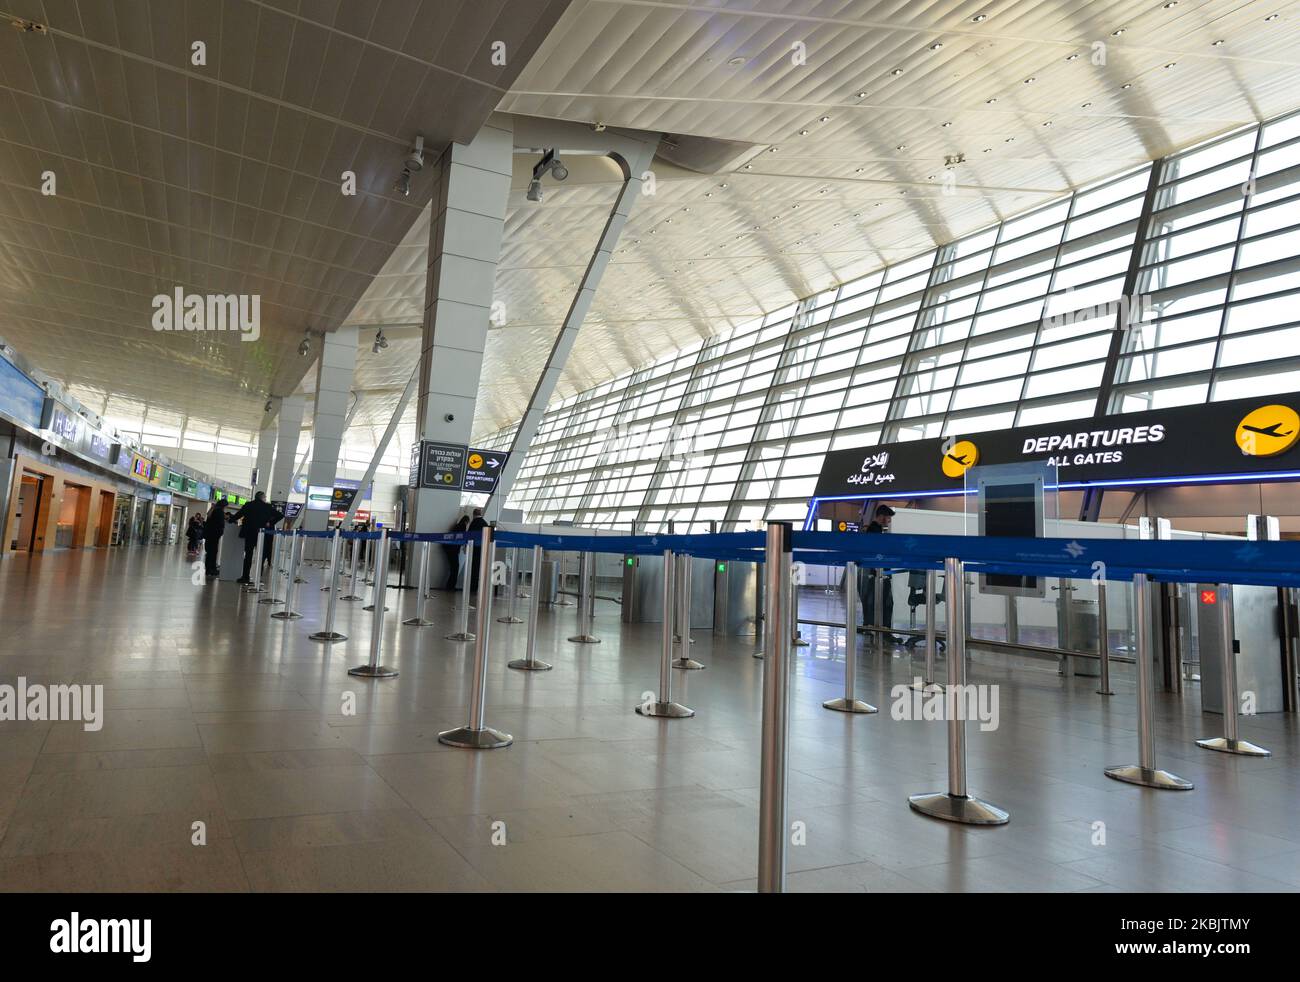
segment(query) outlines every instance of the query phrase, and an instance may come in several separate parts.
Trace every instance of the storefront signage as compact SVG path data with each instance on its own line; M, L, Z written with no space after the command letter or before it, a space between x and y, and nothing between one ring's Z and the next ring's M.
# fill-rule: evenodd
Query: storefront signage
M1055 466L1061 487L1262 481L1300 478L1300 393L1058 422L1056 423L835 451L826 456L816 488L816 498L904 498L958 493L964 489L967 469L975 465L1039 462Z

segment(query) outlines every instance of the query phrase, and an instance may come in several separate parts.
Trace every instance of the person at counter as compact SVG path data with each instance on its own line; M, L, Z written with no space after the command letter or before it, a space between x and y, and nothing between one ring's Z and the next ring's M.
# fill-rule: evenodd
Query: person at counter
M462 545L444 544L443 548L448 567L448 577L444 589L455 591L459 570L459 562ZM467 514L462 514L447 531L454 533L462 533L466 531L471 520Z
M872 568L863 569L858 570L858 589L863 618L863 627L875 624L875 593L877 576L883 577L882 592L883 617L881 623L887 628L892 627L893 617L893 602L892 575L891 571ZM875 510L873 520L863 529L864 534L882 534L889 530L895 510L881 503ZM886 637L892 643L899 643L903 639L891 634Z
M226 499L222 497L215 501L207 515L203 525L205 549L205 573L209 580L218 576L220 540L224 532L226 519L225 511Z
M242 574L237 582L247 584L251 582L250 573L257 546L264 529L273 528L275 524L284 519L285 515L266 501L264 492L257 491L253 500L244 504L234 516L234 520L241 522L239 535L243 541L244 551Z

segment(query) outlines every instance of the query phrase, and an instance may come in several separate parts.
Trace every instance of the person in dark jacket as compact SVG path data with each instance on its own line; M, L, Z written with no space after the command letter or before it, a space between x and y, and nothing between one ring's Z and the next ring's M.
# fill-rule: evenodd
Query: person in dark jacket
M201 513L196 512L191 517L186 529L187 550L191 558L196 558L199 551L199 545L204 535L204 519Z
M865 569L859 568L858 587L864 627L875 625L875 591L877 575L882 578L882 617L881 624L887 629L892 628L893 614L893 600L892 575L890 571L871 568ZM873 519L863 531L867 534L882 534L888 530L896 511L888 506L881 504L875 510ZM900 643L903 639L888 633L885 638L893 643Z
M468 525L466 531L470 533L475 547L472 564L470 589L472 594L477 593L482 555L481 542L481 530L490 524L484 519L482 508L474 508L473 516Z
M444 588L451 591L455 590L458 577L460 553L462 546L455 544L444 544L443 548L448 566L448 574L446 583ZM470 520L469 515L461 515L448 531L455 533L464 533L469 526Z
M241 522L239 533L244 545L244 554L242 574L237 582L246 584L251 582L250 573L258 542L263 530L274 525L283 519L284 515L265 500L265 492L258 491L253 500L248 502L235 514L234 519Z
M205 573L209 579L217 576L219 571L218 560L219 556L220 540L224 530L226 520L225 513L226 498L221 498L215 502L206 517L204 524L205 562Z

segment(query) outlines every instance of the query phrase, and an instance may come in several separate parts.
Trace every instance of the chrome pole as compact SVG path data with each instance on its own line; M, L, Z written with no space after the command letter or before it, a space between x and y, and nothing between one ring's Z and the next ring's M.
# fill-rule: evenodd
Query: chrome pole
M844 697L826 700L823 704L824 708L843 712L865 714L878 712L876 707L855 698L857 639L857 623L856 562L846 562L844 570L845 642Z
M256 594L262 592L261 581L261 552L263 543L262 538L263 530L259 530L255 533L254 542L254 565L252 582L244 587L245 592Z
M272 531L273 540L272 547L272 568L270 576L270 589L269 596L258 600L258 604L278 604L284 602L276 598L278 585L281 541L282 536Z
M385 577L387 576L389 558L386 552L381 556L377 555L382 547L385 551L388 547L387 528L383 528L380 539L372 541L370 552L370 561L372 574L371 587L371 603L362 608L367 611L374 611L380 591L379 574L381 566ZM386 578L383 585L386 594L387 583Z
M787 828L787 786L789 703L789 685L792 627L788 583L791 579L792 529L789 523L769 522L767 529L764 577L767 602L764 626L766 659L762 695L760 785L760 814L757 889L763 893L780 893L785 891Z
M967 613L963 563L960 559L946 558L945 566L948 612L948 688L943 694L948 722L948 757L949 791L914 795L909 797L909 806L919 812L938 819L972 825L1000 825L1009 821L1009 813L968 793L966 767L966 724L963 706L966 689L966 657ZM931 698L940 698L937 692Z
M460 631L445 637L449 640L466 642L475 640L475 635L469 631L469 609L470 587L474 546L472 541L467 541L464 546L464 564L462 578Z
M359 538L351 539L350 572L348 591L346 595L340 597L341 600L350 602L364 599L356 593L359 558L363 547L363 540Z
M378 553L376 561L375 597L370 644L370 658L368 664L348 669L348 675L377 678L389 678L398 676L397 670L380 664L380 657L382 648L386 590L388 568L388 531L385 527L377 541Z
M511 548L511 564L509 582L509 589L507 609L507 615L498 619L499 623L515 624L523 623L522 619L516 616L516 601L518 592L519 560L519 548Z
M284 610L273 613L271 617L279 619L298 619L303 616L294 609L297 596L297 583L302 582L297 576L298 567L301 559L301 544L305 539L300 538L298 530L294 529L291 534L289 548L289 565L286 583L286 605Z
M312 640L327 642L346 640L346 635L333 631L337 599L337 583L341 544L340 529L336 528L333 533L330 550L326 588L329 592L327 603L325 626L323 630L309 635Z
M674 555L672 550L665 550L663 556L664 567L661 609L662 621L659 687L656 700L647 700L636 707L636 713L649 717L686 718L696 715L694 710L673 701L671 697L671 670L673 643L674 571Z
M673 667L682 670L702 670L707 666L689 657L689 644L695 643L690 634L692 556L683 554L678 557L680 561L679 571L678 606L678 639L681 645L681 654L673 663Z
M434 625L434 621L425 617L426 607L426 595L431 563L429 553L432 544L426 540L420 542L420 560L418 566L418 580L416 584L417 608L416 615L403 621L403 625L421 627Z
M1098 647L1100 676L1098 694L1107 695L1114 695L1110 682L1110 673L1109 658L1110 654L1107 597L1107 587L1104 579L1099 579L1097 583L1098 611L1097 619L1098 629Z
M884 616L883 611L884 581L883 570L876 568L873 582L874 598L873 626L875 630L874 642L877 655L883 657L885 649L885 643L883 625Z
M1104 773L1115 780L1151 788L1173 790L1191 790L1194 784L1167 771L1155 767L1154 726L1153 714L1154 694L1153 648L1151 634L1151 608L1149 579L1147 574L1138 573L1133 575L1135 654L1137 669L1139 764L1107 768Z
M579 634L568 638L569 642L588 644L600 643L601 640L592 634L594 627L594 580L595 554L591 552L582 552L579 569L579 579L578 624Z
M486 663L490 639L492 595L492 568L495 557L492 526L482 527L480 548L483 557L479 570L476 638L468 725L438 733L439 742L450 746L469 749L495 749L512 745L513 736L484 725L486 689Z
M1203 748L1240 755L1262 757L1271 756L1271 752L1248 741L1239 739L1238 718L1240 707L1236 667L1236 643L1232 585L1224 583L1217 586L1221 641L1223 653L1221 668L1221 682L1223 725L1223 736L1198 740L1197 745Z
M787 605L789 621L791 628L791 643L796 647L809 647L809 642L802 638L798 619L799 599L798 584L797 579L792 573L788 586L788 598Z
M509 661L507 667L518 670L533 671L542 671L549 670L554 666L535 658L538 621L541 599L541 592L538 587L543 559L543 548L539 545L534 545L531 576L530 601L527 622L526 658Z

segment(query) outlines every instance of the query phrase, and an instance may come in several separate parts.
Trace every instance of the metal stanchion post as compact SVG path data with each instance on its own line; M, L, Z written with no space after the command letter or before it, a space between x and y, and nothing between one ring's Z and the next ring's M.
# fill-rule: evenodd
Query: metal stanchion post
M562 591L564 587L564 579L565 575L564 570L564 555L563 551L556 562L556 581L557 585L556 598L552 605L556 607L563 607L574 606L574 603L564 598Z
M1107 768L1104 773L1109 777L1124 782L1152 788L1174 790L1191 790L1193 783L1155 767L1154 706L1154 673L1150 615L1151 603L1148 575L1139 573L1133 575L1135 654L1137 665L1139 764Z
M678 625L678 639L681 644L681 655L672 663L672 667L682 670L702 670L707 666L689 657L689 644L695 643L690 636L691 592L691 569L692 557L688 555L679 555L679 579L677 615Z
M350 571L348 593L339 599L350 602L362 600L364 598L356 593L359 558L362 550L364 540L355 537L351 542Z
M535 658L537 628L541 599L541 593L538 587L543 559L543 548L536 544L533 548L533 556L531 576L532 584L530 591L530 601L527 622L527 634L526 657L510 661L507 667L518 670L531 671L542 671L549 670L554 666Z
M326 587L329 592L327 601L326 618L324 629L308 636L311 640L330 642L346 640L348 636L334 631L334 625L337 597L337 583L341 544L340 530L336 528L332 537Z
M403 625L421 627L434 625L434 621L425 617L426 603L426 594L431 563L429 552L432 544L427 541L420 541L420 558L418 566L418 579L416 584L417 610L416 615L403 621Z
M925 639L925 668L924 677L920 683L912 682L911 689L923 691L935 685L937 636L936 612L937 570L927 570L925 580L926 596L925 600L926 614Z
M477 613L477 632L472 680L468 725L439 733L439 742L450 746L471 749L495 749L509 746L514 741L511 735L484 725L486 686L486 666L490 637L492 594L492 567L494 558L493 531L492 526L485 526L481 531L482 560L480 565Z
M664 550L664 577L663 581L661 655L658 699L636 706L636 713L648 717L687 718L695 715L695 711L671 700L671 669L673 642L673 591L675 578L674 555L671 550Z
M809 647L809 642L802 638L798 624L799 594L798 589L799 585L796 579L792 574L789 584L789 590L788 609L790 613L789 620L791 627L791 643L797 647Z
M1223 736L1197 740L1197 745L1206 749L1248 756L1264 757L1271 756L1271 751L1239 738L1238 729L1239 699L1236 666L1236 647L1232 584L1220 584L1217 588L1223 656L1221 667L1221 680L1223 727Z
M284 602L276 597L278 586L281 536L272 532L273 537L271 570L270 577L270 592L268 597L259 599L258 603L272 605Z
M1099 681L1098 694L1107 695L1114 695L1110 682L1110 674L1109 657L1110 653L1107 600L1107 587L1104 579L1098 579L1097 584L1097 596L1098 610L1097 621L1098 627Z
M261 570L262 564L261 560L262 540L263 530L258 530L254 536L254 549L253 578L251 582L243 587L244 592L256 594L262 592L261 581Z
M826 700L823 704L824 708L843 712L864 714L877 713L876 707L855 698L857 638L856 562L847 562L845 566L844 584L845 614L845 652L844 693L843 697Z
M297 577L298 566L301 559L302 544L306 539L299 536L298 530L294 529L291 534L289 548L289 565L286 581L286 605L284 610L275 612L271 616L278 619L298 619L303 616L294 609L297 592L297 584L303 581Z
M760 782L760 814L757 887L760 893L784 893L787 837L787 780L789 712L789 678L792 660L791 653L792 624L788 601L790 595L787 584L791 580L792 530L790 524L771 522L767 528L764 580L767 605L764 628L767 657L764 672L762 699Z
M377 541L378 549L376 572L376 592L370 642L370 657L368 663L348 670L349 675L373 678L389 678L398 676L397 670L380 664L383 636L384 614L386 608L384 604L387 581L388 551L387 531L385 527Z
M519 552L518 548L511 548L511 566L509 579L508 594L507 615L498 619L499 623L513 624L524 623L522 619L516 616L515 612L518 589L518 568Z
M361 609L368 611L374 611L380 592L380 580L379 576L381 569L385 578L383 585L383 593L387 590L388 556L388 531L385 527L381 532L381 537L377 540L372 540L370 552L370 560L372 576L371 585L371 603Z
M472 542L467 542L464 546L464 572L462 577L461 616L460 631L445 637L449 640L466 642L475 640L475 635L469 631L469 610L470 584L474 546Z
M569 642L588 644L600 643L600 639L592 634L594 621L595 567L595 553L583 551L580 563L578 615L579 633L568 638Z
M963 565L960 559L950 558L945 560L946 570L948 614L948 685L945 691L945 711L948 718L948 753L949 791L914 795L909 797L909 807L923 814L943 820L974 825L1001 825L1009 821L1009 812L968 794L966 779L966 723L962 707L966 686L966 660L965 656L967 613Z
M883 611L884 581L883 569L876 568L873 583L873 609L874 645L877 655L883 657L885 650L884 616Z

